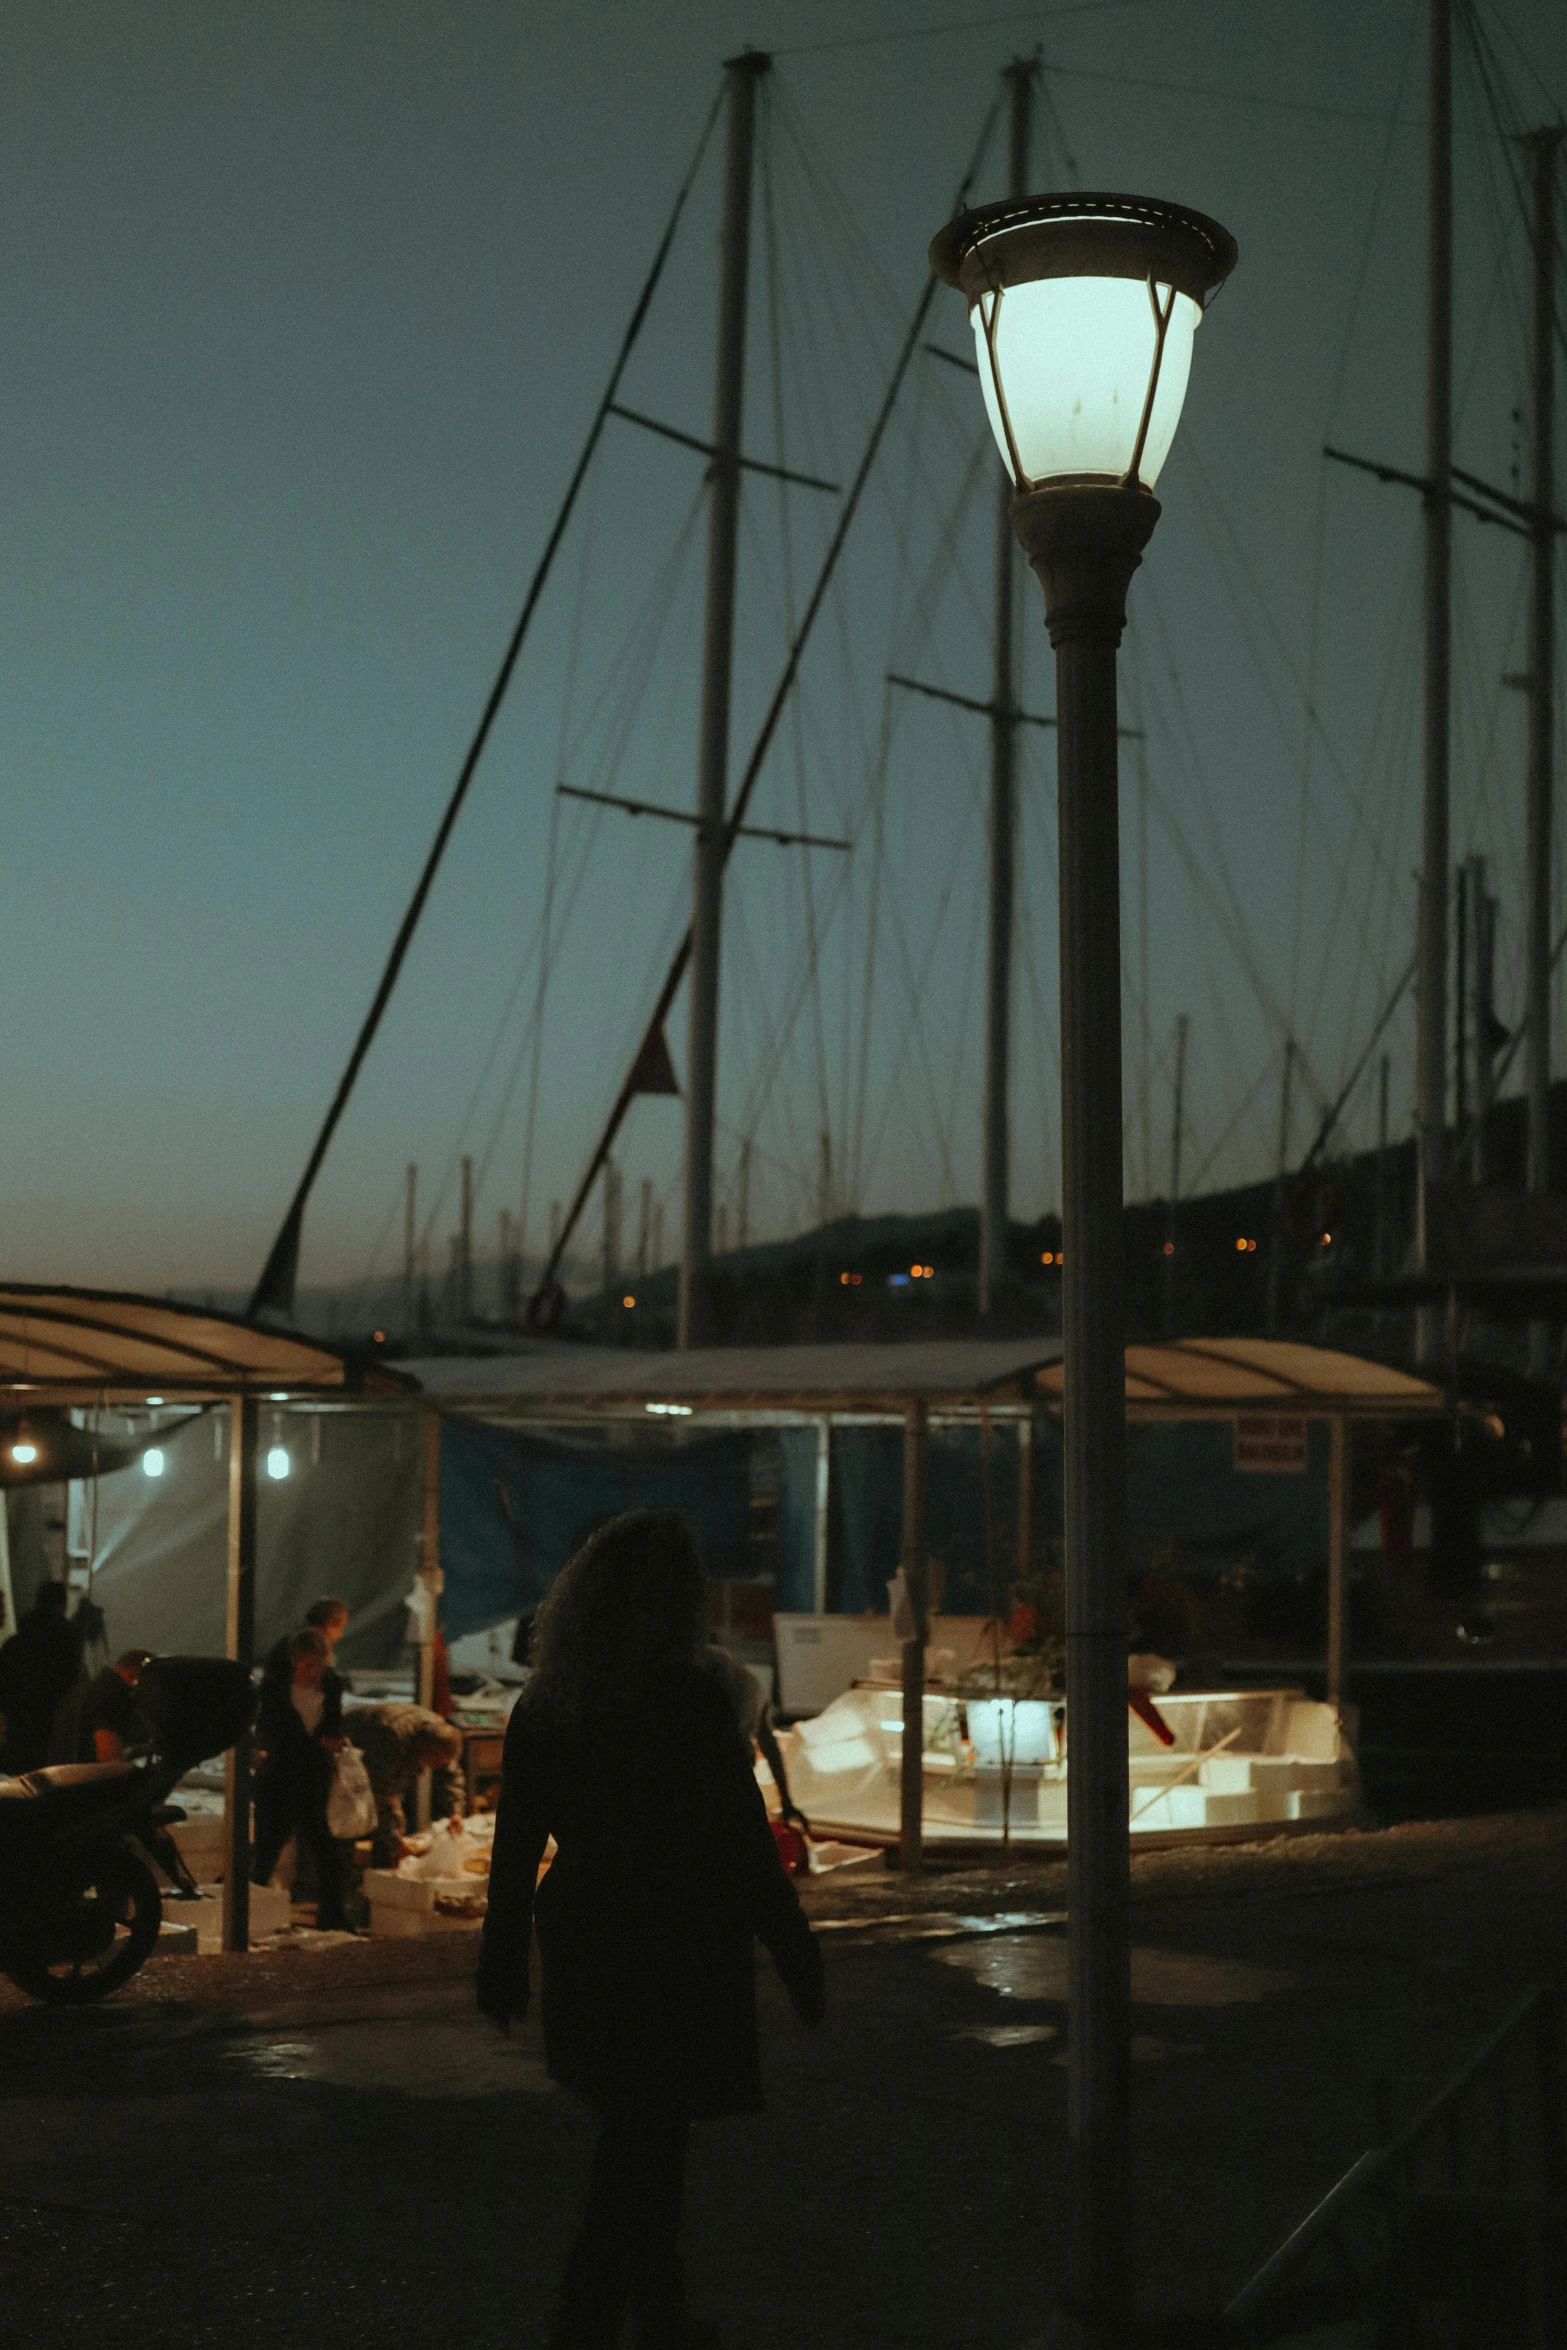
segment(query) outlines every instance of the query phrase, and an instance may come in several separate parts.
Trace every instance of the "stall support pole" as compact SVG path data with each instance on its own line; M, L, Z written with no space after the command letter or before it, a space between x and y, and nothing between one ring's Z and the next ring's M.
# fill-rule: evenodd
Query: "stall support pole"
M817 1421L813 1536L813 1610L818 1615L826 1613L828 1588L829 1531L830 1527L831 1419L824 1416Z
M923 1708L927 1622L926 1498L927 1408L922 1400L907 1405L904 1439L902 1568L914 1617L915 1638L902 1644L902 1746L901 1750L899 1868L914 1874L922 1870L923 1754Z
M226 1620L226 1655L249 1669L254 1662L256 1554L256 1474L259 1416L256 1398L236 1397L230 1403ZM225 1764L225 1816L226 1850L222 1906L222 1942L226 1952L249 1949L251 1848L250 1822L251 1772L248 1730L227 1753Z
M420 1578L425 1588L426 1600L419 1650L417 1695L420 1706L431 1709L434 1695L435 1634L438 1598L443 1581L440 1564L440 1480L441 1422L438 1410L427 1409L423 1416L423 1507ZM430 1771L420 1772L416 1785L416 1826L423 1831L431 1824L432 1784Z
M1328 1601L1326 1698L1335 1711L1341 1713L1345 1697L1346 1561L1348 1493L1348 1430L1346 1418L1341 1413L1330 1419Z
M1033 1419L1029 1416L1018 1421L1018 1486L1016 1575L1021 1581L1031 1573L1033 1548Z

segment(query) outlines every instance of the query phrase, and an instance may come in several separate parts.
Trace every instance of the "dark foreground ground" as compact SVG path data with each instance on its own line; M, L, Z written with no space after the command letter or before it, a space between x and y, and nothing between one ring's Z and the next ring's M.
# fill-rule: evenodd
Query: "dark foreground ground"
M103 2010L52 2014L0 1992L0 2345L335 2350L450 2342L471 2350L538 2343L591 2142L589 2122L544 2076L535 2026L507 2043L470 2012L471 1930L423 1942L296 1950L246 1959L158 1960ZM828 1947L831 2023L818 2035L801 2032L761 1962L769 2113L698 2132L686 2235L694 2302L742 2350L1007 2350L1038 2331L1063 2241L1065 1874L1053 1865L927 1877L913 1890L875 1864L806 1889ZM1137 1860L1134 1891L1139 2287L1147 2305L1222 2300L1372 2137L1379 2093L1397 2119L1418 2104L1533 1979L1559 1968L1567 1913L1567 1813L1550 1812Z

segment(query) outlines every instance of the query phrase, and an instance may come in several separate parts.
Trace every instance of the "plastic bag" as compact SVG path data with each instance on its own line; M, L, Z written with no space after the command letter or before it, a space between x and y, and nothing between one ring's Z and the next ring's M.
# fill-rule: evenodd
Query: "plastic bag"
M373 1834L377 1820L377 1806L362 1753L352 1743L343 1745L336 1756L333 1782L327 1801L327 1822L331 1835L340 1840L353 1841Z

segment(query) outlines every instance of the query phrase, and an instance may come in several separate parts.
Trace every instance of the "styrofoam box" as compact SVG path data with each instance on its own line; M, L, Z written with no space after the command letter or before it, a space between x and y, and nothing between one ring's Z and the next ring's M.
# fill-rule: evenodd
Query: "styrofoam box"
M1198 1785L1216 1793L1267 1792L1271 1793L1332 1791L1340 1784L1341 1774L1338 1762L1290 1755L1266 1756L1227 1753L1214 1755L1200 1765Z

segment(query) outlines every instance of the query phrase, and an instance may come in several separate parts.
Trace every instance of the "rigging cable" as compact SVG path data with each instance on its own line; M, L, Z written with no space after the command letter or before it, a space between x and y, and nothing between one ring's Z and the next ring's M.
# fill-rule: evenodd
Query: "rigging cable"
M713 100L690 167L678 190L666 228L637 301L557 517L536 568L521 611L371 1003L296 1190L249 1303L247 1318L292 1316L304 1211L314 1182L380 1024L467 793L514 672L522 647L623 375L642 328L723 101L722 85Z

